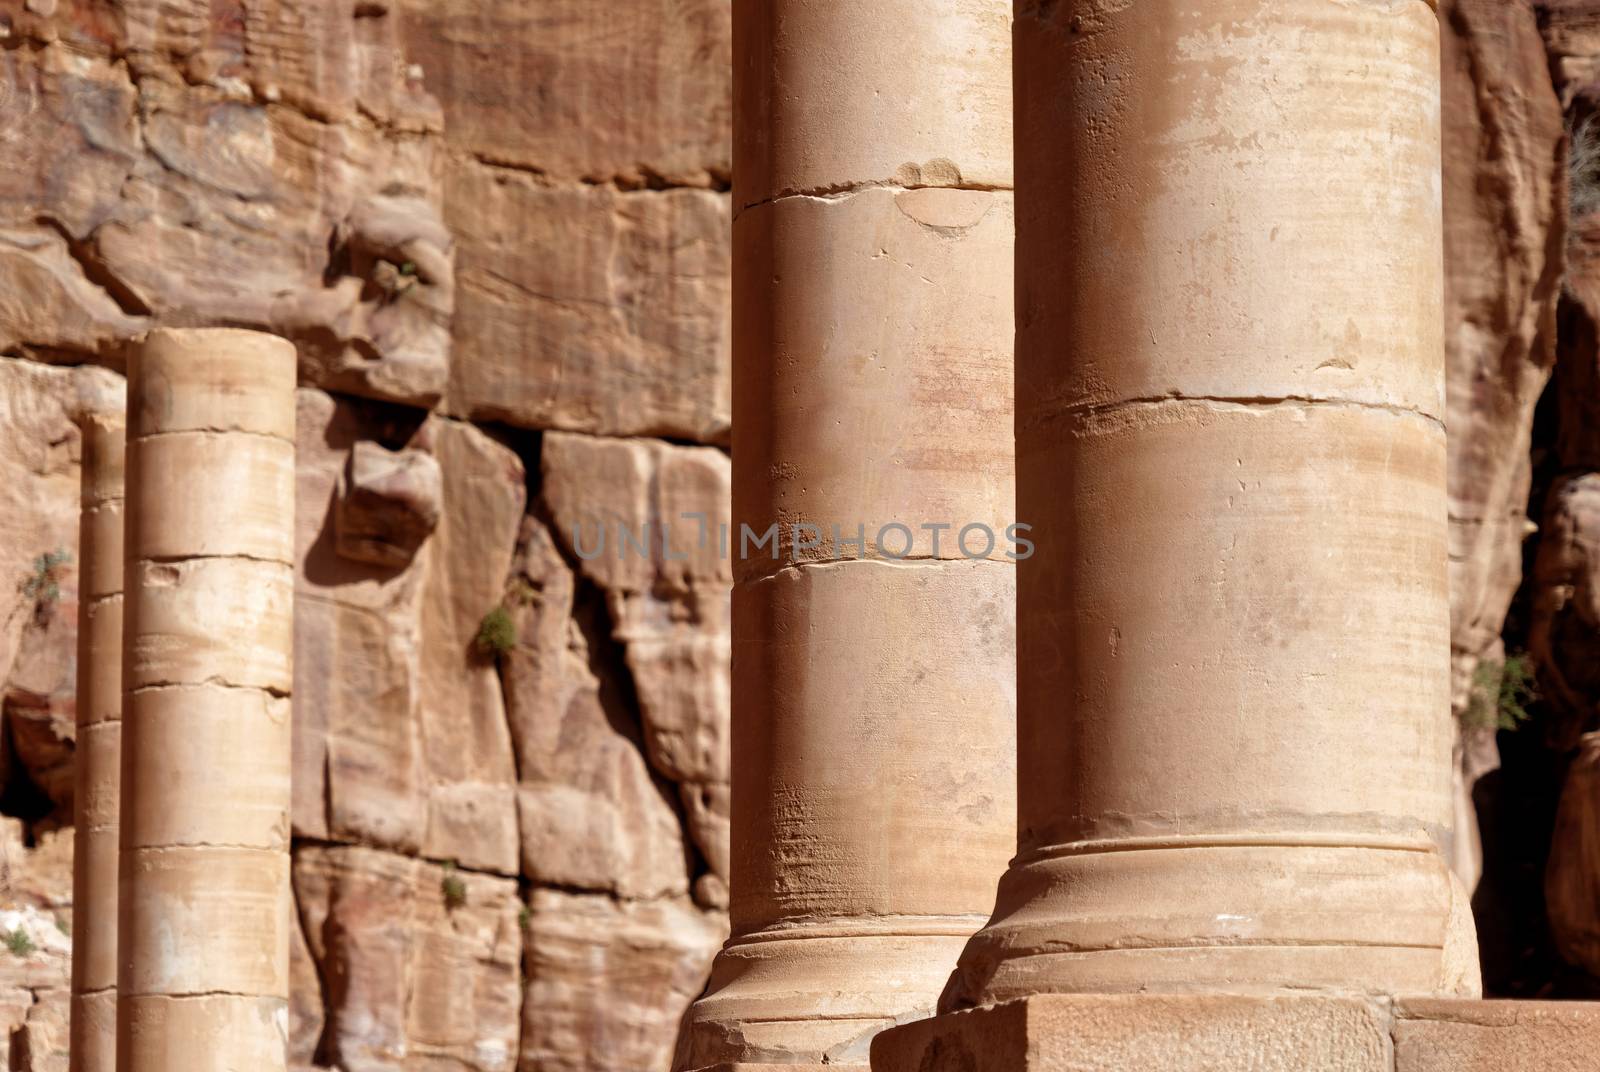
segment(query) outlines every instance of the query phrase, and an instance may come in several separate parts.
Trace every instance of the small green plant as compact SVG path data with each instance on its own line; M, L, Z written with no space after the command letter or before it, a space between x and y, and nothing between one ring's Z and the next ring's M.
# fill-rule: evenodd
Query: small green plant
M413 261L408 260L399 264L397 273L400 280L394 291L393 297L398 298L406 294L418 284L420 278L417 266Z
M532 918L532 913L530 908L525 905L520 909L518 917L519 927L523 930L527 930L531 924Z
M1506 657L1504 661L1482 660L1475 670L1471 695L1463 720L1465 727L1514 731L1532 718L1526 706L1538 699L1537 680L1532 658L1524 652Z
M479 653L486 657L502 656L510 652L515 645L517 637L516 626L503 603L490 610L481 621L475 637L474 646Z
M441 892L447 909L452 910L465 906L467 899L467 889L464 880L455 873L456 866L452 861L443 865L445 873L441 880Z
M54 917L54 922L57 929L63 934L69 937L72 935L72 926L70 917L58 917Z
M36 946L28 932L20 926L4 934L4 941L7 948L14 957L24 958L35 952Z
M48 612L60 598L60 584L66 567L72 560L71 554L62 548L40 555L34 560L30 574L22 583L21 590L25 596L35 601L36 607L40 612Z

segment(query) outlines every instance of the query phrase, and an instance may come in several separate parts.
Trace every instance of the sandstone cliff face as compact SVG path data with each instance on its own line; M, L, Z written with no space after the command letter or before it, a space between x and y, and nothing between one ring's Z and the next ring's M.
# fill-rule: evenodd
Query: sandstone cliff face
M1592 118L1600 90L1600 5L1591 0L1450 0L1440 6L1445 28L1446 220L1453 629L1457 713L1463 718L1458 756L1457 869L1474 885L1487 988L1514 996L1592 995L1600 975L1593 935L1600 932L1600 909L1593 895L1600 864L1593 842L1600 792L1593 768L1593 732L1600 729L1600 608L1593 597L1600 568L1600 502L1594 493L1600 459L1595 420L1600 400L1597 265L1600 151ZM1532 670L1532 694L1504 684L1513 665Z
M65 938L50 921L68 909L76 607L77 417L91 405L116 405L127 342L153 326L226 324L271 330L295 340L299 354L294 850L294 1059L304 1067L505 1070L663 1070L726 927L727 574L716 559L585 562L560 534L562 524L641 525L684 510L726 520L728 509L728 266L729 16L727 0L549 0L508 6L464 0L0 0L0 743L0 812L10 815L0 909L36 912L16 926L56 935L25 958L0 951L0 1010L14 1068L65 1068Z

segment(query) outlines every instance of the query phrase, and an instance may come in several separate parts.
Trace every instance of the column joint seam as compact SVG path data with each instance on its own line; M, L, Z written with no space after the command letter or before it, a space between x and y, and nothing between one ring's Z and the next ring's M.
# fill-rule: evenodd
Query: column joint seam
M786 573L803 571L809 568L827 568L859 563L908 568L963 564L987 564L1015 568L1015 560L988 557L976 558L921 555L899 556L847 556L779 563L775 569L734 578L735 585L752 584L773 579Z
M1102 403L1086 402L1043 408L1042 413L1025 422L1019 421L1018 432L1032 431L1059 421L1085 421L1133 409L1166 407L1175 404L1194 403L1257 409L1268 409L1277 407L1308 408L1323 406L1385 412L1398 416L1419 418L1445 431L1446 425L1442 418L1417 407L1344 398L1308 395L1263 395L1259 396L1197 395L1171 393L1163 395L1143 396Z
M735 218L750 210L792 199L806 199L826 201L845 200L858 194L878 190L896 193L933 189L996 193L1013 193L1015 189L1011 184L977 183L949 183L902 184L887 180L864 180L804 188L784 188L771 196L739 206L734 213Z

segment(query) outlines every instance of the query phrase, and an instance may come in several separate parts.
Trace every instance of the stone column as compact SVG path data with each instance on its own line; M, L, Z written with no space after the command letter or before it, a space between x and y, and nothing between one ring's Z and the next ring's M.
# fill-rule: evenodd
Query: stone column
M121 1072L213 1072L284 1069L290 930L290 709L293 585L295 350L273 336L238 330L154 331L129 364L127 577L118 1039Z
M1019 854L1001 884L996 916L965 952L951 1004L980 1004L1038 993L1153 991L1468 993L1478 986L1470 917L1441 855L1451 822L1440 176L1439 24L1426 0L1210 0L1206 3L1023 0L1016 25L1018 165L1018 505L1038 544L1019 576Z
M82 425L82 495L79 550L80 575L74 805L73 941L70 1064L73 1072L115 1072L117 954L118 818L120 808L123 610L124 425L121 416L89 415Z
M732 932L689 1023L687 1067L723 1062L864 1064L870 1037L889 1022L930 1012L964 942L984 920L1014 837L1014 569L1005 532L1013 516L1009 0L773 0L735 5L734 518L758 538L777 523L777 540L759 547L733 532Z

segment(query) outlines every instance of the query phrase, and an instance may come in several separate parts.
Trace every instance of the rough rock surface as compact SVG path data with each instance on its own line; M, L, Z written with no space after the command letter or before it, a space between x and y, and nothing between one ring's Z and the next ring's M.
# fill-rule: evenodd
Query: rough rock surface
M686 448L653 441L609 440L553 433L546 436L542 456L545 500L558 535L586 578L603 591L615 639L621 643L638 695L648 753L655 770L678 785L694 842L711 867L711 879L696 894L709 903L723 903L728 877L728 757L731 561L723 549L730 522L731 464L727 456L712 448Z
M1453 645L1458 656L1474 659L1492 646L1519 581L1530 470L1527 448L1535 406L1554 362L1555 309L1561 278L1565 194L1562 108L1551 85L1534 5L1524 0L1444 0L1444 64L1447 399L1450 436Z
M529 897L525 949L525 972L529 981L524 1004L521 1072L609 1072L620 1069L665 1069L670 1066L680 1017L705 984L710 956L726 935L720 920L681 900L630 902L553 890L537 890Z
M294 883L306 944L322 975L326 1017L318 1059L344 1069L460 1067L483 1072L507 1072L516 1067L521 997L519 907L516 882L357 846L305 846L295 852Z
M686 894L691 877L681 823L669 797L670 787L653 776L607 667L595 664L597 653L589 635L596 627L594 607L586 607L581 620L573 618L576 580L541 521L527 518L506 603L517 630L516 645L500 660L519 766L517 794L521 825L521 864L524 875L557 887L600 891L641 898Z
M65 915L70 906L71 799L79 412L118 391L127 342L156 325L246 325L288 335L299 347L294 823L299 928L294 935L291 1044L297 1068L663 1069L725 928L727 581L716 565L598 578L549 529L544 431L720 444L729 436L729 0L545 0L519 5L411 0L0 0L0 824L0 904ZM32 967L26 980L0 980L12 1069L62 1067L66 984ZM651 472L685 475L672 505L727 518L727 458L715 449L639 442ZM551 486L566 511L619 508L600 471L565 468ZM497 609L510 629L505 649L484 641Z
M0 1029L9 1043L9 1067L27 1072L66 1072L68 1065L71 942L60 921L66 917L53 915L31 906L0 909L0 932L5 948L0 950Z
M460 416L604 434L657 435L700 441L725 441L730 420L728 206L731 107L731 25L728 0L637 0L599 5L583 0L547 0L521 5L403 0L405 51L444 110L444 216L457 241L458 304L448 397L449 410Z
M551 187L524 173L459 160L450 166L449 205L471 206L470 215L453 222L464 248L460 263L460 318L449 398L450 411L473 418L605 434L663 435L700 441L723 441L728 435L731 406L729 292L730 227L726 195L697 189L621 191L605 186Z
M1487 988L1502 994L1537 997L1600 995L1594 952L1586 944L1594 913L1581 899L1593 890L1597 866L1587 832L1598 802L1587 735L1600 728L1600 681L1594 670L1600 614L1594 599L1600 530L1594 482L1600 459L1595 420L1600 402L1600 134L1593 121L1600 94L1600 5L1591 0L1457 0L1440 5L1445 27L1446 205L1449 288L1452 586L1457 712L1485 712L1491 725L1463 725L1457 785L1472 796L1458 802L1458 871L1479 885L1474 899ZM1534 675L1526 690L1514 686L1513 665Z
M1445 142L1444 197L1446 281L1447 426L1449 430L1450 558L1452 625L1453 706L1460 719L1470 707L1481 661L1502 662L1501 628L1520 582L1531 472L1528 447L1535 407L1554 360L1556 303L1562 268L1561 232L1564 220L1563 111L1550 82L1537 11L1529 0L1446 0L1441 5ZM1483 872L1482 850L1470 793L1474 782L1500 763L1491 728L1464 724L1456 748L1455 870L1471 888Z

